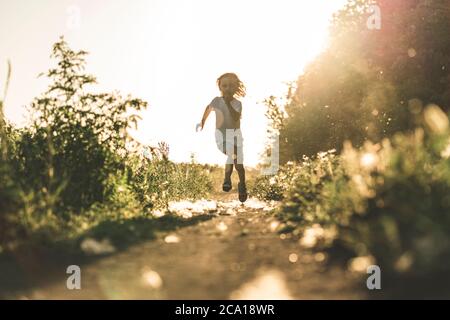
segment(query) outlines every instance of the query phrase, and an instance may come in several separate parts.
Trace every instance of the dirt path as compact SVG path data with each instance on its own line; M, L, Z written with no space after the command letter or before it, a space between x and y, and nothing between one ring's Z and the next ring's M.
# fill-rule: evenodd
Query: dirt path
M298 241L281 237L276 231L277 222L268 212L268 207L263 203L250 199L243 208L235 199L236 194L229 194L216 201L217 210L209 209L212 218L192 226L180 228L173 232L159 234L156 240L148 241L133 246L124 251L113 254L85 265L81 264L81 290L67 290L65 277L20 294L17 298L46 299L227 299L262 299L266 298L279 299L317 299L321 298L340 299L354 299L365 298L367 291L355 277L342 269L333 267L326 268L323 254L315 254L299 246ZM190 214L188 210L179 209L181 214Z

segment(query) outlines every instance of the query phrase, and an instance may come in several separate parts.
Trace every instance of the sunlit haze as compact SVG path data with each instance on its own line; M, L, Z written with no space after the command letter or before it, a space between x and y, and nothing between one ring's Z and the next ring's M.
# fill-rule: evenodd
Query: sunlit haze
M243 99L242 129L244 137L245 165L254 165L258 162L266 134L265 109L261 101L268 96L282 94L286 88L285 83L296 79L308 62L315 57L326 44L328 24L332 14L344 4L345 0L289 0L253 1L231 0L227 1L197 0L120 0L108 1L68 0L12 1L0 0L0 7L0 89L3 85L7 59L11 59L13 71L6 103L6 116L15 123L25 126L28 115L24 106L45 89L47 84L44 78L36 78L39 73L47 70L52 65L49 57L52 44L63 34L73 49L88 50L87 71L96 76L101 90L115 90L141 98L150 103L137 132L132 133L142 143L155 144L159 141L166 141L170 147L170 158L176 161L188 161L193 152L198 162L223 163L225 157L217 150L214 140L214 115L209 119L203 132L195 133L195 125L200 121L204 108L215 96L220 95L215 82L218 76L225 72L236 72L247 87L248 96Z

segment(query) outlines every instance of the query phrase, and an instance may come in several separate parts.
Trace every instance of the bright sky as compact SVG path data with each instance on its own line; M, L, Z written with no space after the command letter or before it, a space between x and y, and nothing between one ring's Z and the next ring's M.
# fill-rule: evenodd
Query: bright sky
M49 55L52 44L63 34L71 47L89 51L87 71L97 77L100 89L109 91L117 89L124 94L131 94L149 102L149 108L143 115L144 119L134 136L143 143L155 144L161 140L170 144L170 158L176 161L187 161L193 152L199 162L224 163L225 158L216 147L214 140L214 113L210 118L203 132L195 133L195 126L200 120L205 107L219 92L215 83L218 76L226 72L236 72L247 87L248 95L243 101L243 117L241 125L244 137L244 165L256 165L263 149L266 133L265 107L260 103L266 96L283 94L286 87L283 83L297 79L306 64L314 58L326 44L327 28L332 13L344 5L345 0L226 0L38 0L0 0L0 89L3 90L7 59L11 59L13 70L5 111L10 120L20 125L25 124L27 115L24 106L29 104L33 98L45 90L47 82L36 76L51 66Z

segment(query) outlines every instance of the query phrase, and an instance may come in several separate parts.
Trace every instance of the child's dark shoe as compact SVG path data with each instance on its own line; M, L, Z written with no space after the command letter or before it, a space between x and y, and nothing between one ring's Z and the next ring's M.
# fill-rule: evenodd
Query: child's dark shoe
M231 181L226 181L228 180L224 181L223 186L223 191L225 192L229 192L232 188L232 186Z
M246 187L245 183L241 183L241 181L238 185L239 201L241 202L245 202L247 200L248 196Z

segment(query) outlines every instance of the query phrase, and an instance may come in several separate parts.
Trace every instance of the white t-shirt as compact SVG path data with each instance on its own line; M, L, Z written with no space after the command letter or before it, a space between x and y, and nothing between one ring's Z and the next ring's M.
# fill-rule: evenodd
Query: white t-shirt
M227 129L233 129L240 128L240 120L236 122L234 120L223 97L215 97L209 105L215 111L216 115L216 129L223 131ZM242 104L238 99L232 98L231 105L237 112L242 113Z

